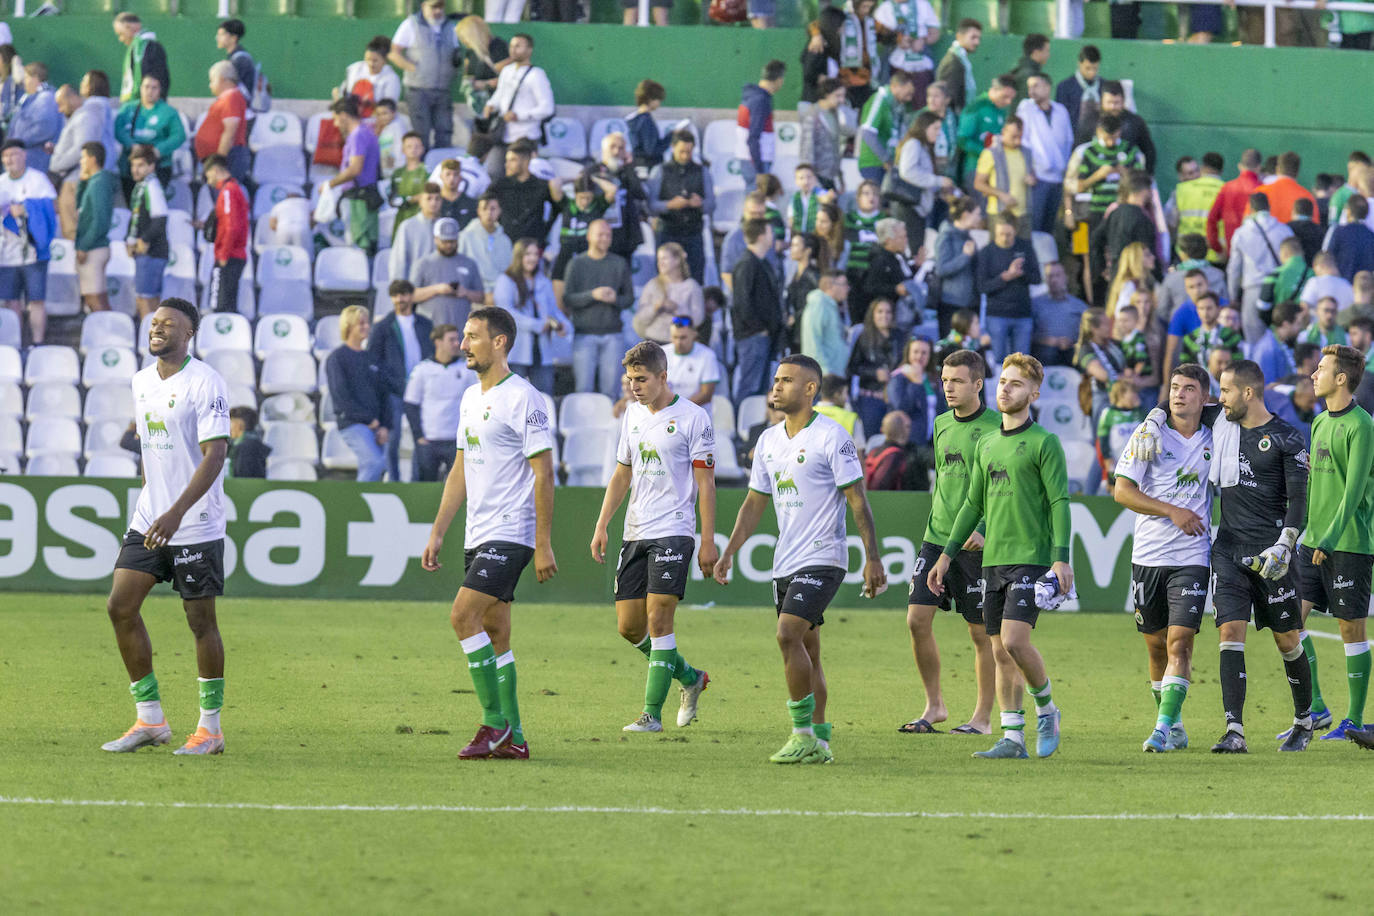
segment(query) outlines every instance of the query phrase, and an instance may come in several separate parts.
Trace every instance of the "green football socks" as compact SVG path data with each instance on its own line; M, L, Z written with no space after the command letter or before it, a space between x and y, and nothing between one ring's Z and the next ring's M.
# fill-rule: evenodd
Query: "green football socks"
M516 669L512 652L509 650L495 660L495 677L497 684L498 699L501 716L509 723L512 730L512 743L521 745L525 742L518 709Z
M221 735L220 722L220 714L223 706L224 686L224 678L199 678L200 716L198 727L213 735Z
M488 634L484 631L460 641L465 654L477 697L483 711L482 721L485 726L501 729L507 722L501 711L496 665L496 656ZM514 689L512 677L512 695Z
M680 657L677 651L674 633L652 638L645 692L644 712L658 720L662 720L662 709L675 672L675 666Z
M1158 712L1161 703L1162 693L1162 681L1151 681L1151 692Z
M161 707L158 683L154 673L151 672L139 680L130 684L130 691L136 703L138 719L149 725L158 725L164 723L164 717Z
M1037 707L1037 715L1049 715L1057 710L1051 695L1051 683L1048 677L1044 684L1039 687L1028 686L1028 691L1033 698Z
M1312 702L1311 709L1315 712L1325 709L1326 705L1322 696L1319 684L1317 670L1317 658L1313 639L1307 631L1303 629L1300 643L1307 658L1311 673L1312 695Z
M1162 686L1157 727L1166 732L1180 721L1181 715L1181 708L1186 698L1187 692L1190 685L1188 680L1177 676L1166 676L1162 682Z
M813 723L813 732L818 740L828 745L831 739L832 729L832 722Z
M683 687L689 687L695 684L699 676L699 671L687 663L679 652L673 652L670 680L677 680ZM635 644L635 648L642 652L646 659L651 659L652 645L652 638L646 635L643 640Z
M1004 737L1024 747L1025 743L1024 733L1025 723L1024 709L1005 710L1000 713L1001 726L1004 732Z
M642 652L646 659L650 657L651 647L651 638L647 634L643 640L635 644L635 648L641 652Z
M815 735L812 725L812 715L814 711L815 701L814 694L808 694L805 698L798 700L789 700L787 704L789 713L792 723L794 733Z
M1350 703L1347 717L1357 726L1363 726L1369 679L1371 674L1371 654L1369 641L1345 644L1347 676Z

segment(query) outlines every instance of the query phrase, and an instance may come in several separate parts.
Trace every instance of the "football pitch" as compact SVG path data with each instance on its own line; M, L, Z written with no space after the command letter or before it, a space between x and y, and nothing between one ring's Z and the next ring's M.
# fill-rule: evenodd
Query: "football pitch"
M1374 758L1347 742L1314 742L1305 754L1278 755L1272 736L1291 721L1291 699L1269 634L1250 634L1247 756L1217 757L1207 752L1222 730L1214 627L1204 624L1184 716L1194 746L1162 756L1140 752L1154 720L1142 645L1129 615L1047 614L1036 632L1064 712L1062 749L1048 761L971 760L994 738L897 734L896 727L922 711L902 613L832 609L823 632L835 765L781 767L766 762L789 732L772 609L680 609L677 630L684 656L713 675L695 725L675 728L676 688L670 694L662 735L622 735L641 708L646 662L617 635L610 606L516 605L514 645L530 762L456 760L478 721L471 681L443 604L222 600L219 615L228 658L222 758L173 757L171 750L194 729L197 703L193 645L177 601L162 595L144 607L174 745L120 756L98 750L132 723L133 708L101 596L6 594L0 703L0 912L178 909L211 913L294 912L727 913L985 913L1022 905L1043 913L1166 913L1357 912L1368 894L1346 856L1362 858L1374 825ZM972 707L971 653L962 621L946 613L936 620L952 726ZM1338 718L1346 703L1340 642L1318 640L1323 689ZM1314 620L1313 630L1335 633L1334 621Z

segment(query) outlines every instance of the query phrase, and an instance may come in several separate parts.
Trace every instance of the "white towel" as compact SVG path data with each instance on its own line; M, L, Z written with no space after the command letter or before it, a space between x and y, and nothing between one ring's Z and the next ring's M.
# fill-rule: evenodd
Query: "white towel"
M1241 429L1240 425L1226 418L1224 411L1220 411L1212 426L1214 458L1209 471L1209 479L1212 484L1220 488L1238 486L1240 469L1239 465Z

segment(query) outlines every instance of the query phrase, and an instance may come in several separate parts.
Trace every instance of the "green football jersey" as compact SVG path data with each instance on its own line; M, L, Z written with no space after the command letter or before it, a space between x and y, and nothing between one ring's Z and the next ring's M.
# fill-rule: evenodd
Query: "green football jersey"
M948 541L950 532L965 501L977 447L984 437L996 434L1001 422L1000 413L981 406L977 412L967 418L960 418L951 410L937 416L934 426L933 444L936 473L931 512L923 537L925 542L943 546Z
M1320 413L1312 423L1306 526L1302 539L1303 545L1329 553L1337 551L1374 555L1374 536L1371 531L1374 514L1374 489L1371 478L1374 467L1374 421L1362 407L1353 403L1343 411Z
M996 435L984 435L980 440L965 502L954 524L944 552L954 557L982 518L986 523L983 566L1026 565L1048 566L1057 561L1068 562L1070 553L1070 513L1064 452L1058 438L1030 420L1014 430L999 429Z

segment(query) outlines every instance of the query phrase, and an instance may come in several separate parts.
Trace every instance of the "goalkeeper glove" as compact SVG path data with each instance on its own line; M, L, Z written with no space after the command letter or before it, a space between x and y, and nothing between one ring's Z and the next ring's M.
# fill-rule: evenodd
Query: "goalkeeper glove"
M1284 528L1275 544L1263 551L1258 556L1242 558L1244 564L1265 579L1276 580L1283 578L1288 570L1298 535L1297 528Z
M1143 462L1151 462L1158 453L1162 426L1167 420L1167 413L1162 408L1153 408L1133 434L1128 446L1128 452Z

